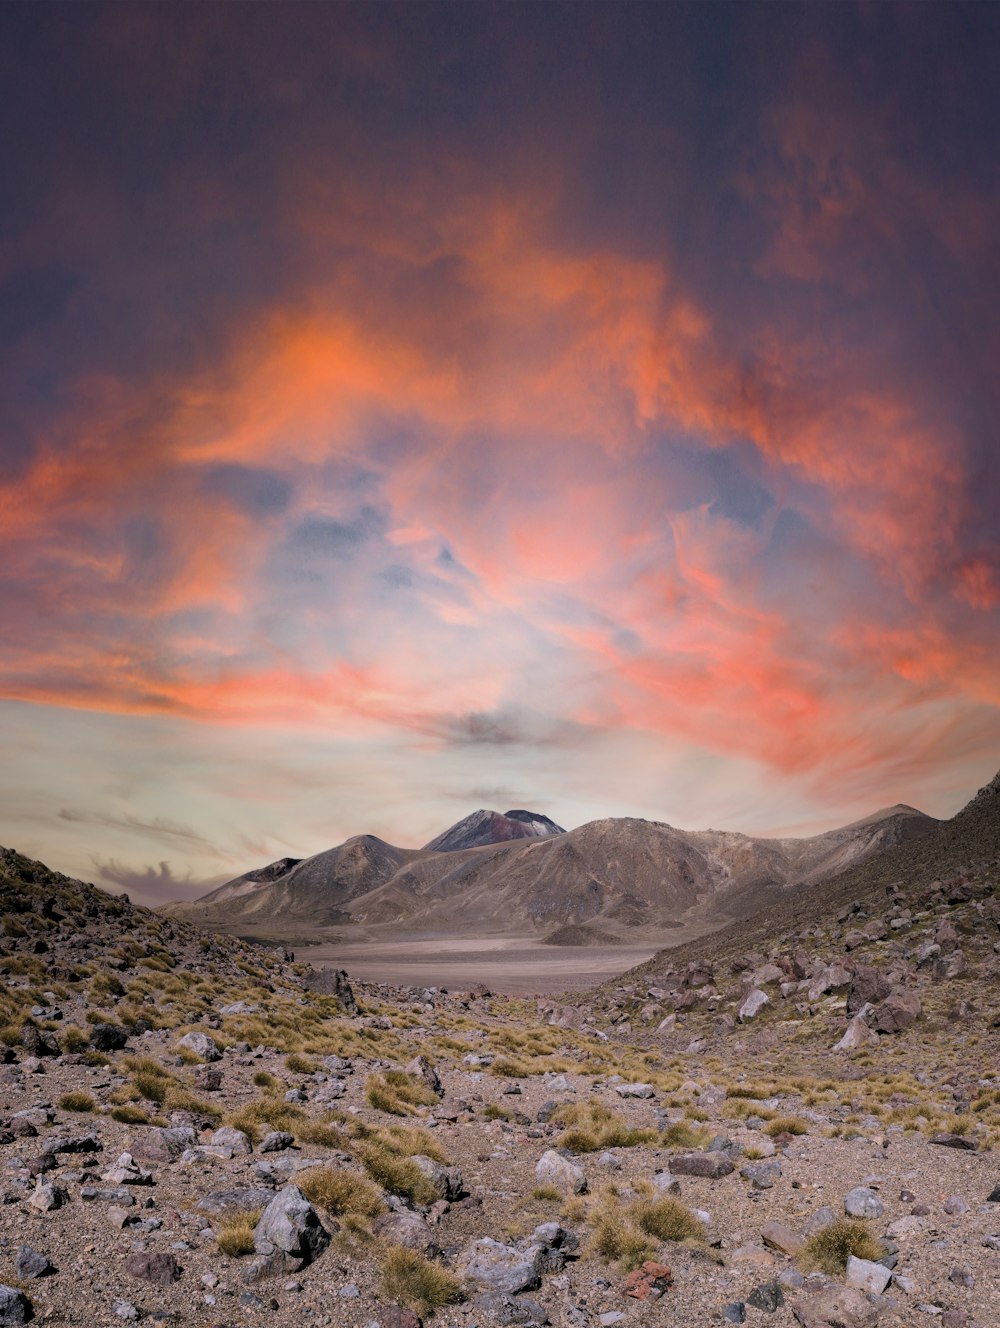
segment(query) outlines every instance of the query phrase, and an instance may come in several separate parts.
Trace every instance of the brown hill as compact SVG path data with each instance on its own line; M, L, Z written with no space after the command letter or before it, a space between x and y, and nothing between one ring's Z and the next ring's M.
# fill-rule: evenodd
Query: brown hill
M684 926L698 932L747 916L805 883L824 879L893 845L927 834L940 824L909 807L895 806L845 827L805 839L763 839L722 831L687 832L662 823L633 818L602 819L569 831L463 849L400 849L372 836L361 836L276 873L278 865L245 874L192 904L170 904L168 912L214 928L288 937L309 929L354 927L381 936L443 930L452 935L574 935L572 928L588 924L614 938Z

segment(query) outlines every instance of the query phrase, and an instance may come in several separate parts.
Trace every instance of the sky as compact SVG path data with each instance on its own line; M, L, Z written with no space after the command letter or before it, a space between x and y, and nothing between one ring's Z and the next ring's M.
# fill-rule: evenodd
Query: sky
M274 857L315 853L359 832L415 847L478 807L531 807L570 827L601 816L640 815L682 827L811 834L901 801L947 817L1000 769L1000 6L986 3L428 3L7 2L0 24L0 842L147 903L192 896Z

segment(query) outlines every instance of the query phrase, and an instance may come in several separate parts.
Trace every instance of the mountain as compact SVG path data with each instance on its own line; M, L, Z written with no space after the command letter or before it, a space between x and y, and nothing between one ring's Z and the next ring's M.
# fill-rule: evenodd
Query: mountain
M765 839L715 830L692 832L640 818L607 818L567 832L536 812L475 812L421 849L400 849L372 836L360 836L280 871L281 863L244 874L191 904L170 904L165 911L213 928L299 940L327 927L362 939L431 933L534 937L558 944L611 943L673 931L692 935L749 915L806 884L826 878L895 845L933 832L940 822L900 804L847 826L805 839Z
M522 810L515 810L504 813L480 809L455 824L424 846L429 851L450 852L520 839L543 838L566 833L563 828L544 815Z
M666 960L675 967L694 961L721 964L746 951L768 952L778 938L794 929L824 928L845 911L878 914L889 896L901 891L904 897L915 897L948 881L961 883L970 877L995 875L1000 862L1000 771L952 819L933 822L921 831L919 823L899 822L881 851L843 862L841 868L806 882L793 893L781 893L761 900L762 906L736 922L715 930L712 936L690 941L663 952L615 982L658 971ZM880 825L889 830L893 813L913 810L895 807Z

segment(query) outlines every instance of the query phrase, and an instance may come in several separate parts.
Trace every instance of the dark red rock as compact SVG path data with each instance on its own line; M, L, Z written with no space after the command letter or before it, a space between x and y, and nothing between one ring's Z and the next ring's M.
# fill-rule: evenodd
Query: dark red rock
M161 1287L169 1286L180 1278L181 1270L174 1255L167 1252L134 1252L125 1259L125 1271L134 1278L150 1282Z

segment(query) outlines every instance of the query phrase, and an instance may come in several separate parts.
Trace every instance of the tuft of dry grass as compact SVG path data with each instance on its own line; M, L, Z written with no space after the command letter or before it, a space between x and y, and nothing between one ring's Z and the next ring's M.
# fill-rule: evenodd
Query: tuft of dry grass
M297 1173L295 1179L300 1190L314 1205L335 1216L350 1214L360 1217L373 1218L385 1211L385 1205L381 1194L369 1180L359 1174L331 1166L321 1166Z
M649 1200L633 1205L629 1210L629 1215L639 1228L659 1241L704 1241L704 1228L701 1222L685 1204L672 1197L665 1197L658 1200Z
M95 1110L96 1104L92 1096L84 1091L80 1090L75 1090L66 1093L59 1098L58 1105L63 1110L79 1113L91 1112Z
M263 1210L259 1209L243 1210L225 1215L220 1221L216 1233L217 1244L220 1252L230 1257L237 1257L254 1252L254 1232Z
M622 1272L628 1272L638 1267L656 1252L656 1247L647 1234L636 1227L617 1203L603 1209L594 1222L591 1246L593 1252L608 1261L617 1262Z
M412 1114L415 1107L432 1105L440 1099L422 1080L401 1071L389 1071L381 1075L374 1075L368 1080L365 1090L366 1101L374 1108L392 1115L404 1116Z
M809 1124L800 1118L792 1116L778 1116L768 1122L763 1131L772 1138L780 1134L785 1133L797 1136L809 1133Z
M824 1227L807 1242L802 1258L803 1265L807 1268L819 1270L833 1276L841 1275L846 1268L849 1256L877 1262L883 1255L883 1248L864 1222L845 1218L837 1220Z
M656 1130L632 1128L607 1107L600 1103L589 1102L578 1104L572 1104L557 1111L553 1119L558 1123L570 1126L559 1138L557 1146L578 1153L598 1151L605 1148L628 1147L655 1142L659 1137Z
M124 1104L114 1108L111 1113L112 1118L120 1123L131 1124L148 1124L150 1118L148 1113L142 1109L130 1104Z
M382 1289L387 1299L410 1308L420 1314L432 1313L436 1308L461 1301L464 1297L462 1285L452 1274L415 1251L395 1244L387 1248L381 1259Z

